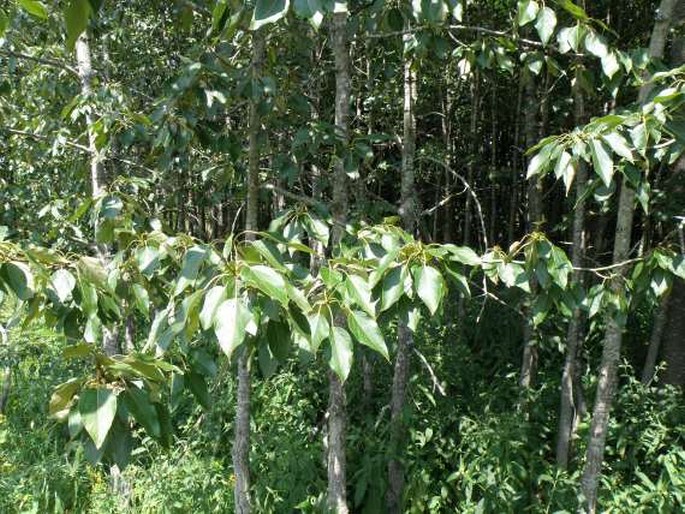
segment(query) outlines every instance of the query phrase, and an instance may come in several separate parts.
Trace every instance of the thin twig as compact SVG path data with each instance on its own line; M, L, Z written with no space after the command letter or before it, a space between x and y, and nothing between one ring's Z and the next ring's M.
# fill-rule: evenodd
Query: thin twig
M27 60L65 70L78 77L78 71L74 68L64 63L54 59L38 57L22 53L9 50L0 50L0 56L11 57L19 59Z
M440 383L437 377L429 363L423 354L415 347L412 348L426 368L431 378L433 385L433 393L437 389L440 394L444 397L447 395L443 387Z

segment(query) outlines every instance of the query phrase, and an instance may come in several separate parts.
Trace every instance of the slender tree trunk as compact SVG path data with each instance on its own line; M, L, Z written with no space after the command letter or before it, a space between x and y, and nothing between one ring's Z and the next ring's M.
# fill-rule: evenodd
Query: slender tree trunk
M8 403L11 389L11 370L10 366L6 366L3 371L2 376L2 390L0 393L0 415L4 414L6 407Z
M522 388L527 389L532 386L536 370L538 354L535 338L535 330L531 319L526 319L524 329L524 344L519 383ZM536 96L536 89L533 77L529 77L525 84L525 101L524 123L525 143L527 148L533 146L538 139L537 122L537 115L539 108ZM541 181L535 178L529 182L527 194L528 198L528 209L527 228L529 233L537 229L543 219Z
M509 213L508 232L508 244L511 245L514 241L518 215L519 164L523 160L519 158L520 150L518 147L520 143L520 118L523 102L523 78L519 79L517 99L514 138L512 162L512 184L511 188L512 194Z
M338 376L331 370L329 376L328 443L327 471L328 475L328 507L334 514L347 514L349 510L347 505L345 440L347 416L345 392L343 384ZM336 89L335 98L335 127L336 137L341 148L346 148L349 136L349 128L350 74L347 31L348 8L342 4L336 4L336 9L333 15L331 30L331 44L334 56ZM332 215L335 223L333 229L332 241L334 248L342 241L348 208L347 178L344 167L344 155L335 155L334 163ZM334 320L339 324L343 320Z
M670 300L670 291L662 297L654 315L652 328L648 350L642 373L641 382L645 385L649 385L653 380L655 375L656 365L661 345L662 337L668 318L668 312Z
M568 465L570 448L575 432L579 411L575 401L576 393L575 389L579 354L583 332L584 317L580 308L575 308L568 328L566 352L561 384L560 412L556 450L556 460L559 467L566 469ZM584 234L585 212L585 191L588 173L585 164L581 162L578 166L575 182L575 204L573 209L572 248L572 263L574 267L582 267L585 255L585 239ZM577 67L575 85L573 93L576 126L584 124L584 101L579 84L580 68ZM574 284L583 282L580 272L575 272L572 279Z
M90 110L86 110L85 118L88 140L88 145L90 156L90 181L92 198L97 199L105 193L106 181L103 162L103 157L97 149L93 115ZM90 46L86 31L76 40L75 47L78 74L81 82L81 94L88 99L92 94L92 84L93 72ZM110 356L119 353L119 347L115 331L103 326L103 337L102 346L105 353ZM107 266L111 258L109 248L103 244L95 244L96 252L103 266Z
M587 511L592 514L596 513L599 478L602 465L611 409L617 380L617 371L620 358L623 324L614 316L608 315L606 322L606 329L596 395L586 455L586 461L582 477L582 491ZM630 252L632 224L633 220L635 193L629 186L628 179L624 179L621 189L617 217L616 235L614 240L613 263L617 264L626 260ZM650 40L649 54L651 58L662 59L674 9L679 0L662 0ZM622 277L617 275L612 282L611 286L615 294L624 295ZM649 93L649 86L643 86L640 92L639 102L644 103ZM626 271L619 269L619 275Z
M245 343L238 352L237 367L237 402L234 443L232 455L235 478L235 486L234 493L236 514L248 514L251 510L249 490L250 486L249 452L250 448L250 390L249 349ZM259 203L259 169L260 153L258 141L261 120L258 111L258 97L253 90L249 105L247 198L245 220L246 240L253 240L258 229ZM254 31L252 35L252 49L251 78L254 88L261 75L264 50L264 37L262 31Z
M664 331L663 359L667 365L663 377L663 382L668 385L678 386L681 387L685 386L685 339L683 335L685 332L685 282L681 279L675 279L669 301L669 313L666 319Z
M412 334L404 322L400 321L398 328L398 337L392 389L391 410L391 440L390 444L391 454L388 466L388 482L387 505L389 514L398 514L403 512L404 472L401 460L404 434L403 412L405 405L406 390L409 377L413 339ZM414 108L416 97L416 77L413 59L405 53L404 72L403 140L402 156L401 200L400 213L405 230L411 233L415 232L417 203L415 189L415 176L414 163L416 136L416 124Z

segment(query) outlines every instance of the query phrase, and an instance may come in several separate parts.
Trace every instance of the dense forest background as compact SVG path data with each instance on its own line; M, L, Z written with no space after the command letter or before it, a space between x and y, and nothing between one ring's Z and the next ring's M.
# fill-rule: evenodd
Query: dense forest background
M170 1L0 0L0 512L475 512L683 512L685 508L685 158L685 3L681 0L387 0L176 0Z

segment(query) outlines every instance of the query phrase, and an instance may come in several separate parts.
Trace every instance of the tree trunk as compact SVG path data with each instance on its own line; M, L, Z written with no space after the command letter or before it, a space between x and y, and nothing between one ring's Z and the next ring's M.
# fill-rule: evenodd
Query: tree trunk
M560 411L556 450L556 457L557 465L563 469L567 469L569 458L569 453L580 413L575 401L576 393L575 389L577 373L577 366L583 331L584 317L580 308L575 308L568 328L565 360L562 374L561 389ZM585 200L584 196L588 174L585 164L581 162L578 166L575 182L575 204L573 209L572 248L572 263L574 267L582 267L585 255L585 239L584 234L585 212ZM578 127L584 122L584 101L579 85L580 68L577 67L575 85L573 92L575 116L575 122ZM582 275L578 272L573 272L573 284L582 283Z
M2 376L2 390L0 393L0 415L4 414L6 407L8 403L11 389L11 370L10 366L6 366L3 371Z
M681 279L675 279L672 289L671 296L669 302L669 314L666 318L664 339L663 358L666 364L663 380L665 384L677 386L681 387L685 386L685 339L682 334L685 334L685 282Z
M519 385L526 390L532 386L536 369L538 354L535 338L535 329L530 315L528 315L524 327L524 345L519 380ZM537 115L539 107L536 97L536 89L533 77L528 77L525 83L525 92L524 131L526 148L533 146L537 140L538 135L537 126ZM529 182L527 194L528 198L528 206L527 229L529 233L537 229L542 221L542 201L541 182L537 177ZM536 294L534 287L532 293Z
M336 514L345 514L349 513L346 491L346 458L345 453L346 415L346 403L344 385L334 371L329 371L328 437L328 448L327 467L328 481L327 500L329 510ZM348 13L346 5L336 3L331 29L331 43L335 64L335 134L340 148L346 148L349 136L348 130L350 89L349 55L347 45L347 27ZM335 155L334 163L332 214L334 222L332 241L334 249L342 241L348 209L347 178L344 167L344 155ZM336 318L336 324L344 321Z
M88 146L90 157L90 181L92 198L97 199L105 193L105 184L106 180L102 158L103 158L97 148L93 116L90 110L86 110L85 118L88 140ZM93 73L90 47L86 31L76 40L75 47L78 74L81 84L81 95L87 99L92 93L92 81ZM105 353L110 356L120 352L116 332L103 326L103 336L102 347ZM103 244L96 244L95 247L97 255L103 266L107 266L111 258L109 248Z
M664 295L656 309L654 316L648 351L643 368L641 380L642 384L646 386L650 384L654 378L655 374L656 365L661 345L662 337L668 319L668 315L670 292Z
M246 343L238 352L237 367L237 403L234 441L232 454L235 479L234 497L235 501L235 513L240 514L248 514L251 510L249 491L250 485L249 453L250 447L250 390L249 351ZM258 142L260 127L260 119L258 111L258 96L252 90L249 105L247 196L245 222L246 240L253 240L258 229L259 203L259 169L260 153ZM261 30L252 33L252 48L251 79L254 88L261 75L264 50L264 40Z
M598 484L603 459L611 406L614 395L621 349L623 324L614 316L607 316L606 329L596 395L582 479L582 491L587 511L592 514L596 513ZM616 233L614 241L613 263L617 264L626 260L630 254L631 235L634 212L635 193L629 186L627 179L624 179L621 189L617 217ZM649 56L656 59L662 58L674 8L679 0L662 0L650 40ZM612 280L611 287L616 294L624 294L621 275ZM639 102L644 104L649 92L649 85L640 89ZM625 272L625 268L618 271L619 275Z
M391 423L390 460L388 464L388 482L387 505L389 514L398 514L403 512L404 470L401 460L404 432L403 414L411 361L411 354L413 342L412 334L404 322L400 321L398 328L398 337L392 389L391 408ZM410 233L415 232L417 204L415 189L415 176L414 163L416 136L416 123L414 109L416 97L416 75L413 69L414 63L410 56L405 55L404 72L403 140L400 214L405 230Z

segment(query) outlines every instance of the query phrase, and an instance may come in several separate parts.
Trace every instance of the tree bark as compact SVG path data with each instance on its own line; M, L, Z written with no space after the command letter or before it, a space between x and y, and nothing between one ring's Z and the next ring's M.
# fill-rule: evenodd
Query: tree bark
M666 384L681 387L685 386L685 339L682 334L685 334L685 282L681 279L675 279L669 303L669 313L665 325L665 332L663 354L663 358L666 364L666 368L664 372L663 381Z
M404 472L401 460L402 446L405 431L403 419L407 384L409 377L413 341L412 334L404 322L400 321L398 328L398 338L393 379L391 405L391 435L390 448L391 454L388 466L388 479L387 506L389 514L400 514L403 510ZM404 71L403 134L401 192L400 214L405 230L412 234L416 228L416 220L417 202L415 190L415 176L414 163L416 140L416 122L414 109L416 98L416 76L413 59L405 53Z
M90 110L86 110L85 119L88 138L88 147L90 155L90 181L92 198L95 200L104 194L106 181L103 162L103 157L97 149L93 115ZM81 95L87 99L92 93L92 86L93 72L90 45L86 31L76 40L75 49L77 64L77 70L81 84ZM120 352L116 331L103 326L103 337L102 346L104 353L110 356ZM98 258L105 267L109 264L111 257L109 248L103 244L96 244L95 247Z
M237 365L237 403L234 441L232 454L235 479L234 497L235 503L235 513L240 514L250 514L251 506L249 491L250 485L249 452L250 448L250 392L249 350L246 343L238 352ZM253 240L258 229L259 205L259 171L260 151L258 141L261 120L258 113L259 97L254 90L261 75L264 50L264 41L262 32L256 30L252 35L251 79L253 88L249 104L247 193L245 223L246 239Z
M646 386L650 384L654 378L657 361L661 345L662 338L667 321L668 315L670 292L664 295L656 309L653 319L653 323L648 350L643 369L641 379L642 384Z
M0 415L4 414L6 407L8 403L11 389L11 368L8 366L6 366L3 371L2 378L2 390L0 393Z
M583 331L584 317L580 308L575 308L567 332L567 343L565 359L562 375L559 424L557 437L556 454L557 465L563 469L568 468L569 454L579 415L579 410L575 400L576 394L575 390L577 373L577 366ZM575 204L573 209L572 248L572 263L575 268L582 267L585 255L585 239L584 235L585 211L585 191L588 174L585 164L580 161L575 179ZM584 122L584 101L579 84L580 68L577 68L573 91L575 116L575 122L578 127ZM572 285L582 283L582 276L579 272L575 272L572 279Z
M531 319L526 319L524 329L524 345L519 380L519 384L524 390L532 386L536 370L538 354L535 338L535 330ZM536 89L533 77L528 77L525 83L524 114L524 131L526 148L530 148L538 139L537 118L539 107L536 96ZM543 217L542 210L541 180L535 178L528 183L527 195L528 199L527 227L528 233L538 229ZM536 289L533 288L533 295Z
M596 395L586 455L586 461L582 477L582 491L587 512L594 514L597 508L599 478L602 465L610 415L617 379L617 372L621 350L623 323L613 315L607 315L606 329ZM613 263L617 264L626 260L630 252L632 224L633 220L635 193L629 186L628 179L624 179L621 189L617 217L616 233L614 241ZM659 9L650 40L649 56L654 59L662 59L674 9L679 0L662 0ZM618 276L614 277L611 286L615 294L624 294L621 274L625 272L625 268L618 271ZM639 97L640 103L644 103L649 93L649 86L642 86Z
M348 208L347 178L344 167L344 156L340 153L345 151L349 136L348 126L349 122L350 76L347 30L348 11L345 5L336 3L331 29L331 43L335 64L335 130L338 147L334 160L332 215L334 222L332 242L334 248L342 241ZM329 510L336 514L347 514L349 510L347 505L345 440L347 415L344 385L335 372L329 371L328 439L327 473L328 477L327 500ZM341 319L336 319L335 323L342 323Z

